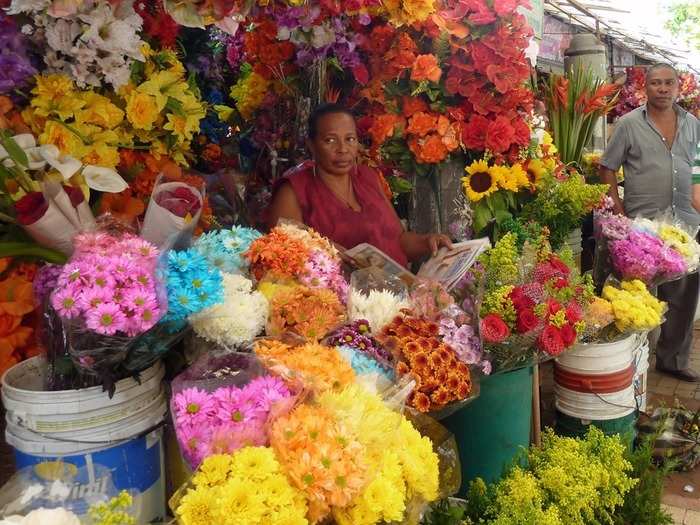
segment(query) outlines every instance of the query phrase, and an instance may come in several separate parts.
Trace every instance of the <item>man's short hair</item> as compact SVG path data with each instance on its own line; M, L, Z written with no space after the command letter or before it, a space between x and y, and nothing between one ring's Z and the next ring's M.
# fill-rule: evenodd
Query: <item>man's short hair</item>
M659 62L653 64L646 69L645 80L648 81L650 76L652 72L662 69L666 68L672 70L676 79L679 80L679 74L675 67L668 63Z

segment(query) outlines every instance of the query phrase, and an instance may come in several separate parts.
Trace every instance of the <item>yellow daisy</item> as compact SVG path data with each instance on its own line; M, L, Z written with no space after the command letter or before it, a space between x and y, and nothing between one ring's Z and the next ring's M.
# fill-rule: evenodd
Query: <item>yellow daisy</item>
M151 130L166 102L161 104L158 99L150 94L136 90L130 93L127 99L126 112L127 118L134 128L146 130Z

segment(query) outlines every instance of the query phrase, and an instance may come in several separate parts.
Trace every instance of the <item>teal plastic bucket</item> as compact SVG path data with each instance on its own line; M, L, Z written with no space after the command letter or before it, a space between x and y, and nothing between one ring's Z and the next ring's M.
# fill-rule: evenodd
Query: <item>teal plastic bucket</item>
M488 483L500 479L506 469L510 467L518 454L529 446L531 430L533 367L528 367L509 372L481 378L479 398L442 422L455 436L458 446L462 472L462 482L461 493L464 494L470 481L480 477Z
M559 435L575 437L584 437L590 426L595 426L609 436L619 434L628 445L633 442L636 434L636 429L637 413L635 412L622 417L606 420L583 420L579 418L572 417L557 411L556 414L556 425L555 430Z

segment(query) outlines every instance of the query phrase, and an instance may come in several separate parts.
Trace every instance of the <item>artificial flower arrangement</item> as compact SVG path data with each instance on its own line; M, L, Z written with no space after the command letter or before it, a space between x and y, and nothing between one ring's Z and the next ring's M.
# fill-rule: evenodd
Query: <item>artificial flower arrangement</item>
M4 130L0 130L0 159L3 163L0 169L4 179L0 191L11 204L3 212L5 220L19 224L39 245L71 255L72 249L72 238L80 231L95 228L95 220L86 198L89 188L105 191L120 191L126 187L126 182L113 170L85 164L75 158L63 154L53 145L38 146L35 137L30 133L11 136Z
M39 39L43 51L43 59L48 71L70 75L82 86L102 87L108 84L116 90L128 82L131 68L134 64L145 61L141 49L144 42L139 35L142 25L141 17L134 11L132 0L113 3L103 0L69 1L51 0L26 3L21 0L13 0L6 11L10 15L25 15L30 19L24 31Z
M272 416L281 414L293 406L294 394L281 378L264 374L264 370L253 355L218 351L203 354L193 365L174 380L171 407L176 434L182 455L193 470L206 458L218 454L229 454L248 446L266 446L270 444L267 432Z
M75 250L72 257L62 270L51 298L51 304L65 324L69 340L69 354L78 368L93 374L100 375L110 370L124 360L133 341L153 327L167 311L167 305L163 299L162 283L157 274L159 253L157 248L132 233L104 228L104 231L85 232L77 236L74 241Z
M697 269L700 255L700 247L695 239L679 224L675 224L664 217L653 220L639 218L634 220L614 214L604 209L595 214L595 232L597 241L595 266L597 280L602 281L605 273L612 272L618 279L627 280L638 279L650 286L677 279Z
M248 343L264 332L270 310L270 306L265 296L258 291L254 290L252 281L241 275L223 273L223 301L219 304L212 306L194 314L189 319L196 334L206 340L227 347L237 347Z

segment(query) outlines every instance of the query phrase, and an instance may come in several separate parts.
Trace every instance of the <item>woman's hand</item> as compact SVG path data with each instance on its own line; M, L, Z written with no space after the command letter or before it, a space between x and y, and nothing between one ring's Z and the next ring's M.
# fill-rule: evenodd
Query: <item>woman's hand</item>
M443 247L450 249L452 248L452 243L448 236L441 234L426 234L426 240L428 247L430 253L433 257L437 255L438 250Z

